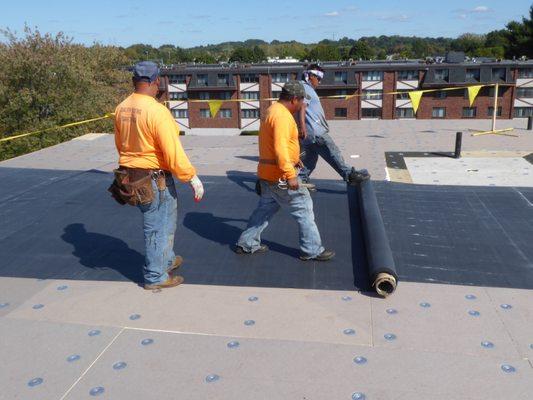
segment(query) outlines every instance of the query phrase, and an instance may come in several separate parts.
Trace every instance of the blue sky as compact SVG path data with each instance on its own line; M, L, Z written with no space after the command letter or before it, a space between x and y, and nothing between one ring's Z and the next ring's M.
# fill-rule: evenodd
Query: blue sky
M326 38L330 39L343 37L358 38L362 36L387 35L445 36L454 37L464 32L483 33L504 27L509 20L520 18L528 13L531 0L482 0L478 1L460 0L435 1L431 0L316 1L312 0L294 2L277 0L219 1L210 0L188 1L179 0L169 1L123 0L105 1L26 0L4 4L0 16L0 28L22 31L25 23L44 32L65 32L77 42L88 44L95 42L125 46L135 43L147 43L157 46L168 43L186 47L216 43L230 40L261 39L269 41L274 39L313 42Z

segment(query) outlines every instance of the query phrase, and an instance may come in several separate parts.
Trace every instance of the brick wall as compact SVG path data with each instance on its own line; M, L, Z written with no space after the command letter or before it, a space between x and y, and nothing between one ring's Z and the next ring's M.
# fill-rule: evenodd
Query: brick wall
M271 88L271 77L266 74L261 74L259 78L260 99L270 98L272 97ZM260 117L262 121L265 115L268 108L272 103L271 101L260 101Z
M209 106L207 102L189 102L189 124L190 128L239 128L239 102L224 102L221 107L221 109L232 109L232 118L222 118L220 113L214 118L204 118L200 116L200 109L209 109ZM198 99L198 92L194 91L189 91L189 99ZM232 91L232 99L238 98L238 91ZM216 95L217 91L212 91L211 94Z
M436 98L434 93L427 93L423 95L417 115L417 119L432 119L432 111L434 107L446 107L446 119L463 119L463 107L469 107L469 101L464 90L448 91L445 99ZM481 89L473 105L477 109L475 118L464 118L467 119L489 119L488 108L493 106L493 97L489 95L490 88L486 87ZM502 116L497 118L507 119L511 117L513 97L513 92L510 87L506 87L502 97L498 97L498 107L502 107Z
M382 119L395 119L395 102L396 96L392 95L384 95L382 101ZM383 80L383 93L392 92L396 90L396 72L385 72Z

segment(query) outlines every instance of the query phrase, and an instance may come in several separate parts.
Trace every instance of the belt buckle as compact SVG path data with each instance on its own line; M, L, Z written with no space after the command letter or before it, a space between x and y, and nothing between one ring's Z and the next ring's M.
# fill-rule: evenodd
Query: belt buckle
M151 176L153 180L157 180L162 176L164 176L164 171L160 169L161 170L156 170L152 171Z

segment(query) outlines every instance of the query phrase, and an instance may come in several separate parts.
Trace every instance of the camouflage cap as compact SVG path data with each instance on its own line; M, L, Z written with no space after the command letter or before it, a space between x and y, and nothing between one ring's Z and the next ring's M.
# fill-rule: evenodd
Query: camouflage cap
M291 80L286 83L285 84L282 89L282 93L286 94L287 95L302 98L306 98L304 99L310 100L310 96L306 94L305 89L303 85L300 81L292 80Z

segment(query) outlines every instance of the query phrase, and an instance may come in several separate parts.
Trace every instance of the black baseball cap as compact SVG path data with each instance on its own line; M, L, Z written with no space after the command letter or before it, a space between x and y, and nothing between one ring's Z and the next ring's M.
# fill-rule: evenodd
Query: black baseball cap
M159 68L157 64L151 61L142 61L134 65L133 70L134 80L139 81L143 81L154 82L157 78L159 76L160 72Z
M310 96L306 94L305 89L303 85L300 81L292 80L291 80L284 84L281 93L287 95L302 98L304 98L308 100L312 99L311 98Z

